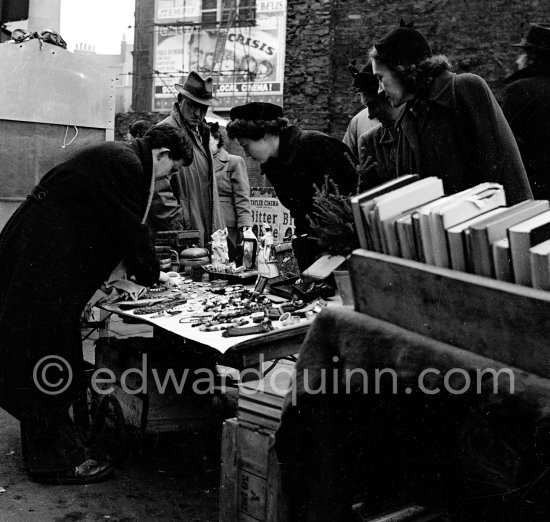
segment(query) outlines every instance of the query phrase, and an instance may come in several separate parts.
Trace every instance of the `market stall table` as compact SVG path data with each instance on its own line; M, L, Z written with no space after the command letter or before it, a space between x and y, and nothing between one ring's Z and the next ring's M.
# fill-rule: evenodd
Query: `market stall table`
M164 372L169 367L157 359L181 355L193 364L196 355L199 361L206 361L205 368L213 361L218 365L234 368L241 372L242 381L262 379L276 365L278 360L286 358L292 359L298 352L314 317L302 318L297 323L284 325L277 319L272 320L273 330L260 333L225 338L222 331L202 331L189 321L189 314L176 309L174 316L167 313L136 314L134 310L123 309L124 303L100 305L103 311L153 326L153 338L148 346L163 345L168 339L169 349L153 355ZM117 422L143 429L147 426L158 431L175 431L190 430L212 427L213 419L212 398L208 399L188 393L168 394L160 393L149 385L145 394L130 394L121 386L120 377L125 371L144 371L144 367L137 354L118 354L116 343L96 347L96 367L114 370L117 380L114 392L108 396L106 407L110 412L101 415L117 414ZM342 306L340 297L334 297L324 301L330 308ZM228 381L223 381L217 391L228 401ZM274 361L265 372L263 362ZM138 382L129 385L139 386Z
M227 338L222 336L222 331L201 331L190 323L181 323L178 316L166 316L154 317L155 314L147 315L137 315L130 310L124 310L115 304L100 306L104 310L134 320L150 324L156 329L171 333L182 339L182 347L191 344L218 352L217 358L219 363L240 370L247 368L256 367L263 361L270 361L297 354L300 346L314 318L306 319L300 319L299 323L284 326L280 326L277 320L273 321L273 330L261 333ZM339 295L326 300L327 307L334 307L343 306Z

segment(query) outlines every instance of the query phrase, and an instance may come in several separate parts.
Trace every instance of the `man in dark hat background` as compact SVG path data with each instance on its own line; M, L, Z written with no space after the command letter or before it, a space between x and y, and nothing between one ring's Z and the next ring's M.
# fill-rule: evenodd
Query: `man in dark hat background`
M351 119L344 136L343 140L350 149L356 158L359 158L359 139L361 135L374 128L378 125L378 121L375 116L370 115L367 103L370 98L370 92L372 92L373 81L377 91L378 81L372 76L372 65L368 64L359 70L355 65L355 59L349 64L349 71L352 76L352 89L359 98L364 108Z
M359 179L358 186L360 191L370 188L396 177L396 157L397 139L394 130L394 126L402 111L402 107L398 108L393 107L385 95L378 92L378 80L372 73L372 64L363 67L359 73L352 62L349 69L354 79L354 84L360 88L361 101L367 108L368 116L372 122L379 122L372 128L367 130L358 137Z
M374 74L379 79L380 89L394 107L405 107L396 125L398 132L397 157L397 175L417 173L422 177L436 176L442 179L447 194L452 194L486 181L501 183L504 187L508 204L512 205L532 197L531 190L515 139L503 113L486 82L480 77L471 73L457 74L451 72L448 60L442 55L433 55L429 44L423 35L410 26L402 24L375 43L370 53Z
M301 271L311 265L323 252L319 245L307 235L310 230L307 216L313 212L314 185L321 188L327 176L338 185L340 193L346 196L356 192L357 176L355 168L348 158L350 150L343 142L321 132L304 130L289 124L289 120L285 118L281 107L270 103L253 102L240 106L234 107L230 113L231 122L226 126L229 138L237 140L247 154L261 163L262 173L266 175L273 186L280 201L289 211L294 221L296 238L293 242L293 249Z
M181 206L185 229L199 229L201 246L205 246L210 242L212 233L224 225L219 203L218 191L213 172L213 161L209 146L210 134L205 118L206 113L209 107L216 106L219 102L213 95L213 83L212 78L203 79L198 73L191 71L184 84L174 84L178 93L177 100L174 104L170 115L162 121L185 131L192 143L194 159L191 165L180 168L178 175L173 178L171 184L175 194ZM153 212L160 212L163 208L157 207Z
M503 91L502 102L503 111L516 138L533 192L535 199L550 199L550 193L550 24L531 24L525 38L519 43L513 45L521 50L516 63L519 70L504 80L507 85Z

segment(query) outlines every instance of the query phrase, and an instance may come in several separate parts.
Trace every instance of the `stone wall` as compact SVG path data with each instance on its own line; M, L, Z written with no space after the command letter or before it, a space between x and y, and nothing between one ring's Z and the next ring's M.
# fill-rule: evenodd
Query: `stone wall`
M357 58L361 64L365 64L372 43L398 24L401 17L407 22L413 21L416 27L427 37L434 51L448 56L456 72L472 72L485 78L498 98L501 78L513 71L517 50L509 45L518 42L526 30L529 22L550 22L550 2L538 0L288 0L287 41L285 77L285 111L291 119L304 127L323 131L342 138L349 119L362 108L351 91L347 65L350 59Z
M287 25L285 65L284 102L285 115L292 121L305 128L319 130L330 133L331 123L329 116L331 112L333 87L333 77L331 52L334 48L334 32L332 16L333 0L287 0Z

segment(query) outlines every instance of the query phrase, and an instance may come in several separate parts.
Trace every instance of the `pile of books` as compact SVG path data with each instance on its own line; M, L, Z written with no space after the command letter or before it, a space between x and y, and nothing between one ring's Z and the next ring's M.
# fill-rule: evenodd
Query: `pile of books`
M500 184L486 182L448 197L444 195L442 180L433 176L419 180L417 175L412 174L397 178L353 197L351 203L360 244L363 248L433 265L468 272L550 291L550 217L549 202L529 200L507 208L504 190Z

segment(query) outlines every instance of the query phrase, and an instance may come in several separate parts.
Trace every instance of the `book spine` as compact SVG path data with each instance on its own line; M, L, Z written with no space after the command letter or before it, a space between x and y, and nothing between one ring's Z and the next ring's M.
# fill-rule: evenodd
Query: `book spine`
M493 267L490 243L486 229L470 229L471 255L473 273L487 277L495 278L494 267Z
M449 245L450 256L451 260L451 267L456 270L462 271L466 271L466 258L464 244L464 240L462 232L452 232L447 231L447 237Z
M514 273L512 269L513 262L511 256L511 249L507 239L503 239L495 242L492 245L495 275L496 279L509 282L514 282Z
M425 262L425 259L423 251L423 246L420 225L420 216L418 212L412 213L412 223L414 236L415 244L417 255L417 260L421 262Z
M550 260L548 255L538 254L530 252L530 263L533 288L549 291L550 289Z
M354 219L356 231L358 237L359 243L361 248L366 249L368 248L367 236L366 233L365 226L359 202L352 199L351 203L352 211Z

